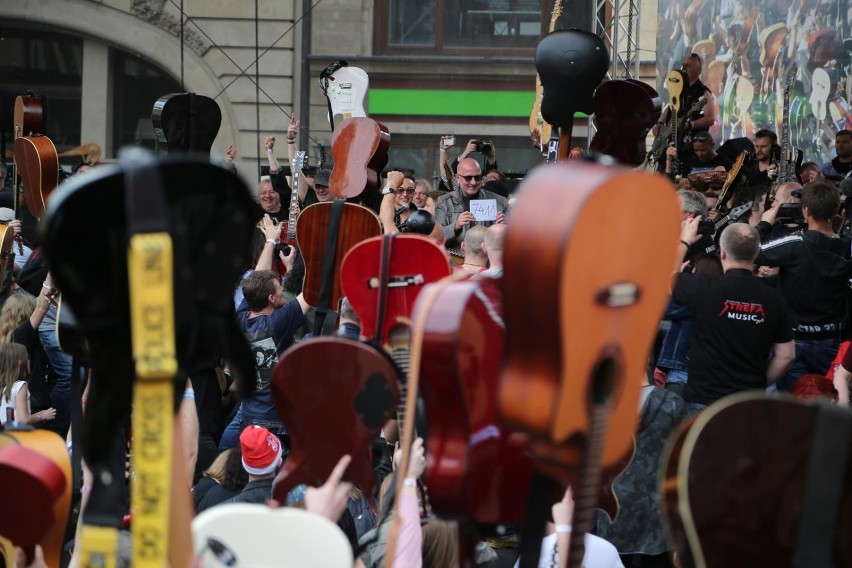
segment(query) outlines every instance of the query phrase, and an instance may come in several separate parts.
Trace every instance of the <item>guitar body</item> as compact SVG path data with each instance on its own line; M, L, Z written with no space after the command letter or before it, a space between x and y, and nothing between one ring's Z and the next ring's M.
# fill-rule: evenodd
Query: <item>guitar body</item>
M541 39L536 49L535 62L543 88L541 100L541 113L544 120L551 124L571 133L575 112L592 113L594 109L593 94L608 70L610 61L609 53L602 39L594 34L574 29L553 31Z
M160 97L154 104L151 116L156 137L158 151L163 154L174 152L196 152L209 154L221 124L221 111L217 103L211 98L193 93L172 93Z
M369 88L369 78L367 73L362 69L355 67L345 66L338 69L328 76L329 85L325 92L330 105L333 118L340 117L343 121L355 117L367 117L364 107L364 101Z
M492 525L522 522L525 502L533 474L533 464L527 452L528 436L508 429L500 421L497 411L497 394L505 342L505 327L502 316L502 298L497 279L482 278L435 285L442 288L429 311L416 310L416 319L425 318L420 375L420 391L424 399L429 432L426 479L433 511L441 517L475 521L478 525Z
M15 161L22 181L24 200L28 210L35 218L40 219L43 214L46 202L50 194L58 186L59 166L57 152L53 143L47 136L23 136L14 141Z
M638 166L646 159L645 136L661 115L661 99L653 88L640 81L631 79L616 79L604 83L594 93L596 132L590 144L590 150L610 155L624 165Z
M745 174L752 155L748 150L740 153L727 174L723 185L713 209L717 211L728 201L730 188L736 183L740 176Z
M369 118L354 118L343 122L334 132L332 139L332 152L335 166L330 177L330 191L335 197L348 199L356 197L365 191L370 192L377 190L378 186L379 174L387 164L390 141L390 133L385 126Z
M693 420L682 425L663 463L664 479L661 484L664 508L675 546L684 561L683 566L722 566L727 565L792 567L801 516L805 508L806 486L819 406L788 398L767 398L761 393L744 393L728 397L706 409ZM838 514L829 539L833 553L833 566L852 566L852 476L852 450L850 446L844 474L833 480L839 492Z
M395 409L398 401L397 373L390 359L375 348L362 342L336 337L317 337L287 349L274 369L272 380L273 401L291 439L291 452L276 478L273 488L273 498L283 504L291 490L301 484L318 486L324 483L341 457L347 453L353 457L343 478L353 482L368 495L372 494L374 482L371 453L371 445Z
M507 423L524 429L534 437L533 454L539 454L541 469L560 475L563 469L546 466L560 464L559 454L567 450L571 438L588 427L586 378L601 375L610 383L611 419L601 457L602 465L616 463L630 452L637 419L639 388L631 388L646 367L647 357L668 292L668 280L675 261L679 214L670 183L658 176L593 165L539 167L525 182L514 209L505 244L505 264L514 268L503 276L504 297L535 285L536 302L509 302L504 305L507 331L507 361L499 394L499 411ZM657 254L641 255L627 245L639 228L620 218L616 223L610 212L615 203L640 210L659 219L652 234L645 234L643 246Z
M305 276L303 287L305 298L309 305L319 306L319 292L323 282L323 261L328 239L328 233L333 203L327 202L312 205L303 210L297 219L297 231L298 245L305 263ZM339 275L342 261L348 251L363 240L381 235L381 223L377 215L369 209L352 203L345 203L336 239L337 247L331 275L327 275L333 281L329 303L330 306L336 306L342 294ZM342 125L338 132L356 118Z
M441 248L426 237L415 235L398 235L393 238L388 265L388 283L383 311L384 321L377 321L377 303L380 297L379 283L382 260L382 237L376 237L365 240L354 246L343 259L340 270L340 281L342 292L349 300L361 320L361 334L367 337L373 337L378 333L380 338L388 338L392 329L398 325L408 326L416 298L426 284L440 280L452 272L447 256Z
M17 429L7 424L7 429L0 433L0 482L4 488L3 502L5 511L0 526L0 535L14 546L21 546L29 555L37 544L42 545L46 565L52 568L59 567L63 555L64 539L71 506L72 486L72 474L69 454L63 439L53 432L28 428ZM7 558L7 566L14 566L14 548L9 552L4 545L0 547Z
M541 105L544 89L539 75L537 73L536 78L536 84L535 97L531 111L529 121L530 132L533 139L537 139L541 150L548 144L552 134L552 126L543 119L541 111ZM554 0L554 5L551 16L549 28L548 32L553 32L562 13L562 0Z
M13 119L14 121L14 138L16 139L22 136L29 136L35 134L44 134L44 108L43 101L40 97L30 96L18 96L15 100Z
M206 510L192 520L192 532L195 544L195 554L201 568L218 568L225 564L228 553L236 558L240 566L254 566L258 567L275 565L287 568L302 566L321 566L329 568L351 568L353 560L352 547L338 526L324 517L298 508L272 508L259 504L238 504L222 504Z

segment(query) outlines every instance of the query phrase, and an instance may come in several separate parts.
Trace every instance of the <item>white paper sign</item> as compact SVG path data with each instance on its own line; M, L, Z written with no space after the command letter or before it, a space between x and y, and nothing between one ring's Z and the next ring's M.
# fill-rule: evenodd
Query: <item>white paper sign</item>
M481 200L470 200L470 212L474 215L476 222L485 221L495 221L498 212L496 199L483 199Z

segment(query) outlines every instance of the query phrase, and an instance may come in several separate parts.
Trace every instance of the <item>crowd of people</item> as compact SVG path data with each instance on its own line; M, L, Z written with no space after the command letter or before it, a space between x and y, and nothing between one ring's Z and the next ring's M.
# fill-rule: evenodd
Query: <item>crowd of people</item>
M602 515L586 543L584 566L673 566L672 552L664 530L656 475L666 441L682 419L731 394L748 390L782 391L805 396L822 396L848 406L852 359L849 343L849 303L852 254L848 233L845 177L852 169L852 131L837 132L837 156L823 164L801 163L793 179L778 180L777 134L760 129L751 140L717 148L707 129L713 123L712 104L685 118L682 138L668 146L658 169L676 182L683 218L670 297L646 376L641 377L642 417L637 434L637 456L615 486L623 510L615 522ZM297 247L280 247L288 221L312 204L332 201L330 170L305 167L292 175L300 124L294 117L286 133L289 169L285 172L275 155L276 136L264 136L270 173L258 182L254 249L233 295L238 326L255 356L258 380L253 393L239 400L224 361L210 374L189 377L183 402L198 424L188 469L197 515L229 503L267 503L272 497L272 482L289 455L292 441L275 406L269 384L280 355L302 340L313 313L301 290L304 266ZM506 269L501 253L511 222L511 197L497 164L495 146L471 139L452 161L445 136L441 142L442 179L439 188L405 170L388 171L379 191L354 199L375 212L385 233L420 233L447 249L459 273L475 278L500 278ZM69 437L71 406L71 359L56 342L56 291L41 252L24 247L9 266L0 313L0 424L23 422ZM341 480L349 458L345 456L324 487L295 489L285 505L305 507L336 522L349 541L358 565L379 566L383 562L393 516L371 508L372 497L386 503L399 457L397 423L390 421L373 445L376 491L372 496ZM413 446L397 509L402 525L393 566L449 566L455 563L460 545L456 523L432 519L421 528L417 484L427 464L422 439ZM518 526L488 536L476 546L477 566L511 566L517 559ZM570 493L553 507L553 535L542 544L543 566L566 554L572 507ZM345 300L338 306L341 336L360 339L359 316ZM700 57L691 53L682 64L691 81L687 98L701 97ZM731 185L729 173L745 143L754 155ZM0 221L20 233L13 210L0 209ZM494 203L491 216L474 214L471 201ZM727 213L746 202L750 204L737 219Z

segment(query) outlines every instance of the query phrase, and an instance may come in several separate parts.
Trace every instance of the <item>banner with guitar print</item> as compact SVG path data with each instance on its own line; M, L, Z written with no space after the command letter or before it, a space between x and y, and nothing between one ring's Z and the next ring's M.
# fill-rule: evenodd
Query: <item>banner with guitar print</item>
M657 41L657 90L662 93L667 72L680 67L682 58L691 53L699 54L703 65L700 79L715 96L716 120L710 131L718 143L737 137L752 137L758 129L767 128L781 135L782 130L785 82L785 74L796 65L794 81L789 89L789 122L790 144L804 152L804 159L821 165L834 155L834 138L839 129L852 129L850 106L852 99L852 34L847 2L839 0L677 0L659 3L659 23Z

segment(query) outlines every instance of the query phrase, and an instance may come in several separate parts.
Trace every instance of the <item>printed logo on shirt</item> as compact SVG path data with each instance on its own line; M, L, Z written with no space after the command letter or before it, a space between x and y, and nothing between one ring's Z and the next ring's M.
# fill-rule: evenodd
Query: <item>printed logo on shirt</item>
M257 373L256 378L258 391L265 391L269 385L270 370L271 370L278 358L275 343L273 338L269 337L251 343L250 347L255 359Z
M763 323L766 318L765 312L762 304L749 303L729 300L726 300L718 317L726 317L733 320L749 321L758 324Z

